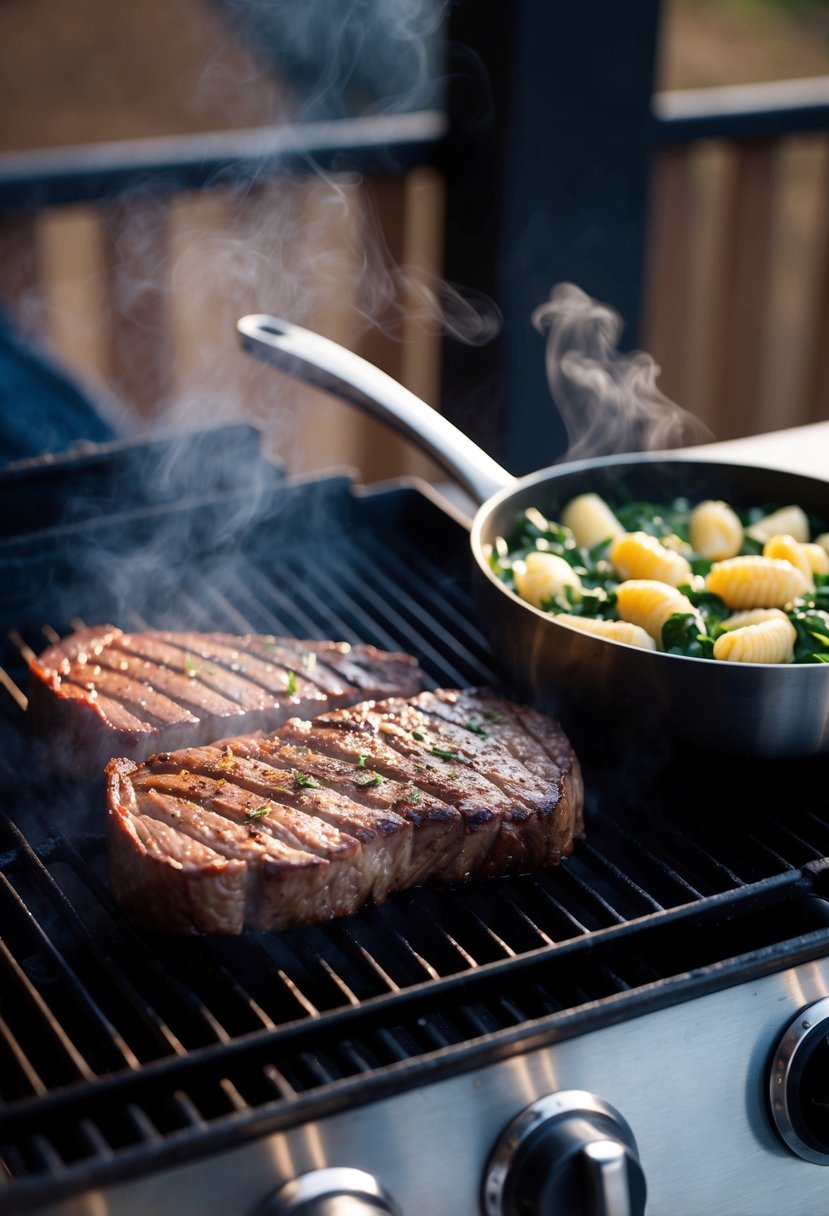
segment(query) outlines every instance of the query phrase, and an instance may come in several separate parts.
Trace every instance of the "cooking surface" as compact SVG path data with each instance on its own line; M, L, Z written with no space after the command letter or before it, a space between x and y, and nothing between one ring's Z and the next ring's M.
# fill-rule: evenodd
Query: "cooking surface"
M61 1195L333 1111L540 1044L823 954L829 945L825 870L829 844L826 762L730 765L717 777L705 759L609 752L601 740L579 739L588 789L587 836L567 863L546 873L471 883L461 890L404 892L343 922L275 934L249 933L239 939L172 939L138 932L123 920L108 895L100 783L58 783L32 762L19 707L5 694L0 707L2 801L9 815L0 819L0 1159L10 1185L0 1189L0 1212ZM361 641L418 655L430 687L500 683L498 665L476 625L466 586L467 533L418 487L394 486L356 494L345 477L305 485L271 483L253 499L233 489L209 502L150 512L144 504L125 503L119 516L46 527L0 542L5 630L16 629L36 652L47 644L41 625L65 634L77 619L139 627L215 629ZM26 670L14 640L8 639L0 663L20 686Z

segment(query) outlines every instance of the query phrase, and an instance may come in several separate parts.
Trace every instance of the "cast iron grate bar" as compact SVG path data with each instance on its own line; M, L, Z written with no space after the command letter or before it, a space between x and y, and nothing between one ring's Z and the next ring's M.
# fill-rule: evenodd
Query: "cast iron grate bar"
M120 929L117 941L129 953L129 967L124 967L124 961L102 950L101 922L96 927L100 932L94 932L67 898L63 884L58 883L40 856L19 836L22 852L39 887L43 889L52 907L60 913L60 927L67 928L83 949L82 962L100 972L98 983L101 990L111 994L113 985L120 989L128 1007L144 1015L146 1025L156 1033L156 1042L161 1049L182 1054L189 1048L210 1040L224 1042L229 1038L203 1004L178 982L174 973L161 967L156 956L142 937L130 927L111 903L107 892L97 884L95 878L67 842L61 841L61 852L69 856L77 868L78 875L95 901L91 906L93 913L110 910ZM152 990L156 998L168 987L173 990L186 1011L186 1020L181 1024L185 1034L183 1039L164 1017L139 995L146 986L146 977L139 987L125 979L137 970L139 976L149 974ZM199 1026L203 1027L201 1033L193 1033ZM10 825L17 836L17 829Z
M25 1051L21 1048L4 1017L0 1016L0 1066L2 1070L4 1091L13 1095L34 1095L43 1096L48 1093L48 1087L43 1081L31 1063Z
M0 941L0 963L5 974L4 987L8 993L13 984L19 1003L16 1020L15 1042L19 1050L25 1050L29 1059L36 1053L47 1065L52 1085L67 1085L76 1080L90 1081L95 1074L64 1028L54 1018L38 990L12 955L4 941Z
M557 892L531 875L523 876L520 882L512 883L507 887L510 905L517 910L517 914L526 925L529 933L538 938L538 944L547 939L552 943L586 934L590 931L583 917L577 916L575 903L572 899L566 902L558 897ZM606 905L603 905L609 914L594 922L605 926L621 922L624 918Z
M332 594L336 588L346 588L351 602L365 605L371 619L378 619L388 623L387 628L396 630L398 634L405 625L409 648L422 656L427 664L442 667L450 684L462 684L465 680L464 671L475 662L471 653L463 645L457 629L445 628L423 602L423 596L403 592L400 585L380 577L379 568L386 562L387 554L380 553L377 560L361 571L361 581L356 583L353 571L342 561L329 562L327 570L320 570L320 578L324 590ZM462 663L458 666L448 661L448 655L455 655ZM494 676L490 670L488 677L490 682L494 682Z
M162 1137L158 1128L152 1121L144 1110L132 1103L128 1103L125 1108L124 1115L134 1132L133 1140L142 1141L150 1145L161 1141Z
M637 892L653 900L654 908L671 905L679 900L700 899L707 884L692 882L688 874L689 866L683 856L681 871L655 854L660 842L651 837L649 843L638 837L633 841L629 834L613 829L611 833L603 834L601 852L587 839L583 852L597 867L613 872L617 883L635 873Z
M50 1105L57 1111L70 1099L81 1104L103 1100L116 1091L135 1103L134 1094L165 1078L191 1077L187 1090L204 1069L240 1067L240 1061L265 1051L269 1062L299 1088L291 1063L304 1042L325 1042L372 1032L379 1024L417 1045L436 1015L445 1037L450 1011L470 1002L502 1001L506 982L512 1001L532 1019L556 1007L573 1008L619 991L642 982L643 968L637 960L651 949L661 977L700 964L707 957L720 957L722 934L706 932L702 926L725 908L732 908L732 922L740 923L731 903L720 902L693 911L691 928L678 910L650 923L650 937L642 938L629 923L593 935L590 956L579 958L578 942L563 942L555 951L543 950L479 968L475 973L452 977L439 984L424 983L389 997L334 1011L315 1019L282 1027L278 1033L247 1036L233 1043L204 1048L185 1057L150 1062L141 1073L99 1079L97 1086L84 1086L73 1096L66 1087L52 1095L49 1103L17 1103L12 1116L14 1123L41 1115ZM791 904L804 886L801 878L799 884L778 882L741 900L743 920L763 916L782 938L788 934L786 900ZM634 960L635 973L632 980L619 970L625 957ZM530 1000L534 986L545 994L542 1006L533 1008ZM4 1117L0 1113L0 1142L4 1131ZM212 1087L208 1095L215 1106L215 1093ZM760 902L759 914L753 909Z
M21 898L5 875L0 875L2 882L0 888L8 897L14 909L22 914L13 922L28 932L26 938L16 942L18 954L23 958L23 950L27 951L24 964L28 982L53 990L56 984L61 994L63 1024L78 1023L79 1040L92 1040L96 1052L104 1051L103 1068L138 1067L139 1059L95 1000L88 988L73 971L41 925L28 913ZM0 948L7 951L9 942L0 942ZM3 923L9 925L9 918L4 916Z
M769 855L759 843L754 832L742 833L737 849L727 834L721 831L715 839L707 822L701 815L694 826L693 836L689 833L682 835L680 846L684 860L687 855L689 866L694 866L701 875L700 884L704 891L710 881L721 883L720 890L727 886L736 886L753 880L769 870ZM780 859L772 856L772 862L777 863Z
M804 848L815 854L812 860L817 860L823 857L829 857L829 825L826 819L821 819L813 811L807 810L797 818L803 821L799 828L799 839L804 839Z
M444 973L446 966L430 969L425 967L422 953L410 950L405 946L413 965L402 975L398 972L398 979L402 985L412 985L432 976ZM313 931L304 931L294 936L300 944L300 954L305 953L306 959L310 959L311 971L305 981L300 978L300 990L306 990L319 980L313 976L313 964L319 956L319 948L315 947L309 951L307 945ZM469 888L461 894L455 916L462 925L466 915L466 900L471 899L489 903L489 884L480 884ZM330 974L328 984L332 994L321 1002L317 996L317 1004L325 1008L335 1009L346 1000L343 987L331 981ZM362 955L376 961L388 939L385 923L380 944L373 936ZM170 955L163 960L161 971L164 976L171 974L182 974L176 955L177 948L170 947ZM500 947L493 955L485 953L478 949L468 954L477 966L493 957L503 957L503 951ZM371 935L371 918L364 924L362 919L357 920L357 932ZM395 906L390 905L385 909L377 911L375 915L381 922L393 913L389 909ZM556 875L556 879L566 878L570 882L574 872L569 868L564 868ZM399 966L400 942L392 948L391 961ZM528 881L536 891L547 876L535 877ZM204 949L205 977L209 977L210 952ZM348 989L353 992L353 983L350 972L354 969L348 963L346 969L349 979ZM333 929L318 930L322 938L331 940L330 935ZM191 968L193 955L192 943L188 943L186 948ZM480 917L473 917L472 922L478 929L483 922ZM526 880L518 879L515 884L516 890L521 890ZM446 897L450 902L457 899L458 893L452 893ZM583 884L586 889L595 888L597 884L593 882ZM435 893L429 892L428 899L436 898ZM484 932L488 931L490 925L484 924ZM468 959L464 958L463 965L468 967ZM497 883L491 888L494 894ZM197 1006L201 997L195 999Z
M625 866L624 862L633 860L630 855L619 861L608 855L613 845L613 840L600 831L599 836L600 849L595 840L596 833L590 833L570 860L573 864L568 864L565 883L569 884L574 879L580 880L582 892L602 895L610 908L616 907L612 900L617 891L621 896L621 910L624 911L624 903L626 899L643 910L658 912L665 906L660 899L643 885L638 867ZM683 886L681 882L676 884L679 889ZM622 915L620 919L625 920L628 916Z
M336 640L356 641L359 633L327 605L318 605L312 617L303 611L299 598L289 598L251 563L243 560L241 567L242 577L233 588L217 587L208 579L203 581L200 588L186 593L191 603L196 603L196 597L200 596L202 621L214 621L244 632L260 632L301 637L328 636ZM293 582L303 576L299 573L292 577ZM209 603L211 611L209 615L204 610Z

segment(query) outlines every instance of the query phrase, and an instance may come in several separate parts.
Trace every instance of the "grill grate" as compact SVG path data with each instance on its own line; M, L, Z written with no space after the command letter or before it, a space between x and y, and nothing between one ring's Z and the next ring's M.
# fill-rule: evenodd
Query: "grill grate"
M0 822L0 1160L12 1185L0 1189L0 1212L134 1171L373 1097L618 1017L825 952L829 939L824 870L829 844L825 763L800 766L795 791L784 767L736 768L722 781L690 784L682 766L638 774L630 785L587 746L588 836L565 865L544 873L471 883L461 890L412 889L342 922L273 934L249 933L238 939L172 939L141 933L127 923L109 898L98 783L62 784L31 769L18 706L8 697L2 705L3 779L10 815ZM143 519L134 520L132 547L114 579L101 578L101 540L111 541L111 520L27 543L0 545L16 595L14 624L34 650L43 648L42 620L65 632L74 616L172 628L223 629L361 640L418 654L431 686L498 683L498 668L478 627L465 583L467 534L426 495L407 487L360 496L341 478L312 486L273 489L267 513L238 536L212 535L204 517L186 563L172 561L148 587ZM3 662L18 684L26 679L19 652L10 645ZM48 591L32 579L47 555L55 573Z

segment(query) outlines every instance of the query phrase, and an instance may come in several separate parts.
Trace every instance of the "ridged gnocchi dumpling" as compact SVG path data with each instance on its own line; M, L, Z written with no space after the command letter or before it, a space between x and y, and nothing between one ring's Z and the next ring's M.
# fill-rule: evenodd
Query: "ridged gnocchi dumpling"
M755 540L764 543L771 537L778 534L786 534L791 536L799 542L805 542L809 540L809 522L806 514L800 506L790 505L781 508L760 519L746 529L746 534Z
M560 612L555 618L556 622L564 623L582 632L606 639L618 641L643 649L656 650L656 644L647 632L639 626L628 622L584 617Z
M596 493L586 493L576 497L569 502L562 513L561 521L564 526L570 529L578 545L590 549L604 541L611 540L624 534L625 529L604 499Z
M582 597L582 584L579 575L563 557L547 552L537 551L529 553L523 561L516 561L513 566L516 589L521 597L537 608L555 598L578 602Z
M786 560L762 556L747 555L732 558L712 565L706 579L706 588L720 597L729 608L739 609L756 608L782 608L792 600L808 591L809 583L803 572Z
M825 547L817 542L805 542L801 547L813 574L829 575L829 533L826 537L827 543Z
M633 532L624 534L613 542L608 552L608 556L620 580L636 579L643 580L653 580L675 587L690 581L692 574L690 563L683 555L666 547L655 537L645 532Z
M663 582L643 579L631 579L618 585L616 608L620 618L644 629L658 647L662 645L662 629L667 620L676 613L694 614L696 610L686 595Z
M713 651L715 660L779 664L793 661L796 630L784 612L778 609L756 609L732 615L720 624L726 631L715 640Z
M733 508L722 500L705 500L694 507L689 516L689 535L692 548L702 556L715 561L724 560L737 555L742 548L744 537L743 525Z
M793 565L799 569L807 581L809 591L814 589L813 569L807 555L804 551L805 546L789 535L774 535L765 542L763 549L763 556L789 561Z

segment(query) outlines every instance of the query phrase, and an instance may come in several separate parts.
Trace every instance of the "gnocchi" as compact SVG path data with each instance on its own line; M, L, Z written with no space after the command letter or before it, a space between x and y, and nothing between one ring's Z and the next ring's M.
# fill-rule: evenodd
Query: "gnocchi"
M595 493L587 493L578 496L571 500L562 514L562 524L571 530L578 545L589 549L602 542L622 536L625 530L605 500Z
M743 525L733 508L722 500L705 500L697 505L691 512L689 520L690 541L692 548L703 556L716 561L723 560L736 556L742 548L744 537Z
M631 579L621 583L617 590L617 611L622 620L638 625L645 630L658 647L662 642L663 625L675 614L695 614L695 609L688 597L675 588L657 580Z
M802 550L813 574L829 575L829 544L825 547L821 544L816 542L810 543L802 543Z
M557 615L557 620L582 632L609 639L623 642L630 645L644 649L656 650L656 643L647 631L639 626L630 622L575 616L571 614L562 613Z
M608 556L621 580L634 579L650 579L675 587L689 580L691 573L690 563L682 554L666 547L656 538L644 532L624 533L610 545Z
M814 590L813 571L812 566L808 556L804 550L804 544L787 535L775 535L765 542L763 549L763 556L781 559L790 563L802 572L809 587Z
M669 503L618 503L595 494L580 494L563 505L559 523L532 507L520 514L511 533L494 543L489 557L493 572L521 597L574 629L624 645L689 657L747 663L829 663L829 519L814 520L796 503L777 509L741 508L715 497L695 503L679 497Z
M809 540L809 521L804 511L798 505L791 505L779 509L765 516L751 525L746 529L747 535L760 543L764 543L772 536L778 534L789 534L797 541L804 542Z
M808 591L809 583L803 572L787 560L763 556L744 555L713 564L706 580L707 589L722 599L729 608L782 607Z
M515 583L520 596L536 607L543 607L546 602L560 598L574 602L581 599L581 581L579 576L564 558L548 552L536 551L527 555L524 561L515 565Z
M776 609L764 610L760 609L736 614L722 622L723 633L714 642L714 658L726 661L776 663L792 662L796 637L796 630L784 612Z

